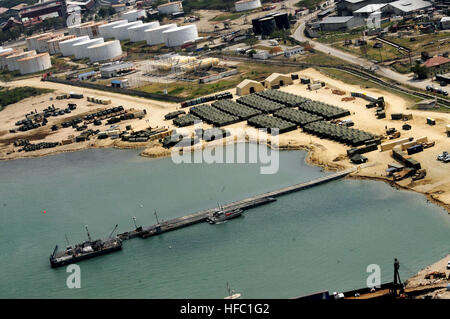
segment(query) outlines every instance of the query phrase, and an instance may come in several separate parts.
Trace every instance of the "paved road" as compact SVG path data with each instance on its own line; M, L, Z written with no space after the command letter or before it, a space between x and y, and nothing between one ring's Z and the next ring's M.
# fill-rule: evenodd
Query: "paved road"
M380 66L365 59L343 51L322 43L312 40L304 35L305 23L318 13L313 13L301 19L301 23L293 35L294 38L299 41L308 41L314 45L314 49L338 58L350 63L360 65L366 68L374 70L378 74L391 79L399 83L412 86L418 88L425 89L427 85L434 84L430 81L432 80L414 81L411 76L399 73L387 67Z

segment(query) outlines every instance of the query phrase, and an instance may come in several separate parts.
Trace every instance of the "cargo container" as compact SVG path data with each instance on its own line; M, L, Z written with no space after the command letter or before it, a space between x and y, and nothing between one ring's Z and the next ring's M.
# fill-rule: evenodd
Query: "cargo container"
M407 151L408 155L410 155L421 152L423 151L423 147L422 144L418 144L413 146L412 146L408 148L407 147Z
M394 120L401 120L403 118L403 114L401 113L395 113L391 114L391 119Z
M430 118L427 118L427 124L430 125L435 125L436 124L434 119Z

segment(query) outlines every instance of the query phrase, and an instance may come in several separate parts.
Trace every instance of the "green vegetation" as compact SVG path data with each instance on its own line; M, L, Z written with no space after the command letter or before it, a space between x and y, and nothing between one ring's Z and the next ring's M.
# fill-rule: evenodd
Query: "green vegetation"
M54 90L31 87L17 87L19 88L8 89L2 88L0 91L0 112L5 106L16 103L22 100L31 96L35 96L51 92Z
M295 4L295 6L300 7L305 7L309 9L310 10L315 10L320 3L324 1L322 0L301 0Z
M428 76L428 68L424 66L419 65L421 64L416 64L415 66L411 68L411 71L417 74L418 78L421 79L426 79Z
M236 13L224 14L218 15L208 21L211 21L218 22L226 20L234 20L238 19L244 15L246 13L244 12L238 12Z

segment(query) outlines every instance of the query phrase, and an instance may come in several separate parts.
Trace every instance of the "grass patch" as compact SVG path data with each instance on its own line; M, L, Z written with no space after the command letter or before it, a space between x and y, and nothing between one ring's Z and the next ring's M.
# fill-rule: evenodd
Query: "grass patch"
M208 21L219 22L227 20L234 20L238 19L244 15L245 15L245 12L239 12L235 13L225 14L218 15Z
M54 90L31 87L17 87L19 88L6 89L2 88L0 91L0 111L8 105L16 103L26 98L52 92Z

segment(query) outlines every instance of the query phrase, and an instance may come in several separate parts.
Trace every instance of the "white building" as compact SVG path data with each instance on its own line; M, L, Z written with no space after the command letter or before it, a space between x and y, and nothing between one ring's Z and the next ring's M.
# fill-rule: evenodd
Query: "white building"
M285 57L290 57L294 55L300 54L304 54L304 48L300 46L296 46L296 47L286 49L284 52Z
M182 45L187 42L194 41L198 39L198 33L197 28L195 24L186 25L172 29L163 31L163 38L164 36L166 46L171 47L177 47Z
M146 40L148 45L156 45L160 44L165 43L165 39L163 35L163 31L169 30L176 29L178 25L174 24L167 24L155 28L149 29L144 31L144 35L145 39Z
M401 15L412 14L412 13L432 7L432 3L427 1L419 0L399 0L390 3L387 5L386 10L387 12L392 13L397 15Z
M161 26L160 25L158 21L152 21L154 22L142 23L144 24L134 26L128 29L129 34L129 38L131 42L137 42L146 40L145 35L145 31L151 29Z
M382 3L378 4L370 4L359 9L353 12L354 15L357 16L367 18L372 14L376 12L383 12L383 8L384 8L388 5L385 3Z
M257 8L261 7L261 1L259 0L240 0L242 1L237 1L235 4L235 9L237 12L244 11L252 10Z
M182 12L183 10L182 2L180 1L176 1L174 2L169 2L158 6L157 9L159 13L160 14L164 14L168 15L177 12Z
M88 47L88 52L89 58L91 62L95 62L113 59L118 57L122 55L122 49L119 40L110 41L98 44Z
M254 53L252 57L255 59L259 59L264 60L269 59L271 56L268 51L264 50L260 50L255 53Z
M50 56L48 52L44 53L43 53L23 58L18 60L17 63L21 74L27 74L39 72L48 69L52 67Z

